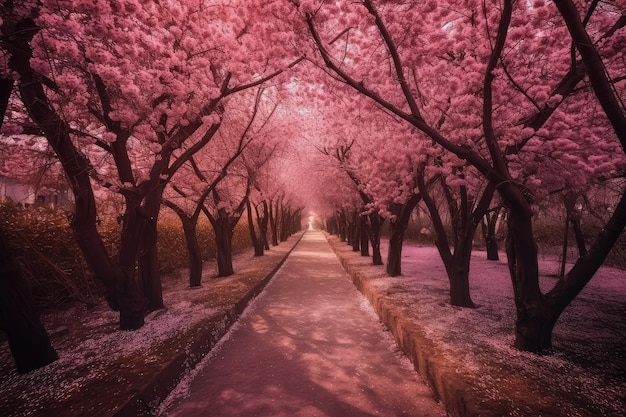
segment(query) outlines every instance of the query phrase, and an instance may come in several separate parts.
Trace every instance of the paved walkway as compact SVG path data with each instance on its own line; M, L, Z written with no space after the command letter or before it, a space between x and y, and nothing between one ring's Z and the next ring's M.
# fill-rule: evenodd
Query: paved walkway
M265 290L246 313L230 336L203 366L189 386L189 396L174 403L166 414L171 417L215 416L219 417L238 416L304 417L323 416L343 417L360 416L445 416L444 408L435 402L430 391L421 381L406 359L400 357L389 335L383 331L368 303L354 287L321 232L308 230L299 244Z

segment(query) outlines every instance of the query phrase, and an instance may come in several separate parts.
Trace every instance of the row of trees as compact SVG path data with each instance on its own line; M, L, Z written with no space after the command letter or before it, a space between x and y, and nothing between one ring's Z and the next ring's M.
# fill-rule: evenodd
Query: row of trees
M327 91L350 105L346 116L359 127L346 132L329 123L326 141L319 149L332 159L354 186L347 199L344 191L331 196L335 213L328 226L348 237L361 223L374 249L374 263L381 263L377 251L381 219L389 219L391 232L386 270L392 276L401 274L401 245L407 222L418 203L430 214L433 236L449 277L451 304L473 308L469 287L469 263L475 231L484 220L486 236L493 236L497 211L505 208L508 234L506 248L516 307L515 345L522 350L544 352L552 349L552 330L560 315L595 274L626 225L626 194L624 189L626 137L626 114L623 103L626 68L622 47L626 35L624 5L614 2L560 0L524 2L510 0L447 2L392 2L365 0L358 2L318 2L293 0L293 9L306 27L319 70L328 77ZM575 231L580 231L577 206L591 188L613 189L617 194L597 235L588 243L579 237L580 257L549 291L543 293L539 286L538 253L533 227L533 214L549 196L560 195Z
M227 249L233 225L247 209L257 253L267 246L269 229L276 241L300 220L305 205L319 213L340 209L337 230L366 230L372 242L374 263L382 263L379 245L380 226L385 218L392 231L386 268L391 275L401 275L401 246L408 218L420 202L431 217L436 244L449 276L452 304L473 307L468 284L471 241L478 226L501 206L507 210L507 254L517 310L516 345L525 351L550 350L552 331L559 316L595 273L626 224L626 201L623 186L603 228L569 272L547 294L540 291L533 212L547 195L561 195L569 202L590 186L612 184L625 173L626 119L623 103L625 64L622 53L626 22L621 1L573 0L376 1L277 0L269 2L206 0L169 1L9 0L1 8L0 113L4 134L33 133L46 139L76 198L71 227L90 267L105 286L109 305L120 312L120 328L133 329L142 326L144 311L162 306L156 251L156 222L163 204L179 214L188 240L192 285L199 285L200 267L194 245L194 227L202 212L210 219L221 247ZM111 257L98 235L99 194L117 195L122 225L119 253ZM218 253L221 274L229 273L229 253ZM331 157L338 169L329 169L317 158ZM307 202L294 198L293 190L310 194ZM320 152L315 156L305 152L313 142ZM303 157L286 159L286 147Z
M267 224L272 232L272 243L276 244L293 232L301 210L293 196L285 192L281 182L268 180L280 167L271 161L286 151L278 139L291 133L280 108L281 95L280 76L302 60L272 45L266 26L255 19L254 9L242 2L236 6L238 13L232 14L232 4L208 1L139 3L134 1L111 2L26 0L5 2L1 9L0 116L3 132L14 137L3 144L14 165L34 168L24 156L27 152L51 150L71 188L75 203L70 225L87 264L104 287L109 306L120 313L120 329L130 330L142 327L146 312L164 307L156 248L158 217L164 205L181 217L190 259L190 286L200 286L202 264L196 236L197 221L202 212L208 217L216 234L218 274L225 277L233 273L231 243L235 225L248 207L250 227L254 232L253 209L261 229L258 237L267 249ZM29 359L18 364L19 371L27 371L51 360L48 343L33 343L32 335L42 331L37 319L30 314L31 325L7 325L18 314L3 308L17 305L4 299L12 294L2 291L2 317L14 352L29 352ZM119 201L121 229L118 252L109 253L98 232L99 217L106 216L99 203L113 199ZM13 268L2 280L9 286L17 277ZM26 138L27 134L46 139L47 147ZM256 42L268 42L260 54Z

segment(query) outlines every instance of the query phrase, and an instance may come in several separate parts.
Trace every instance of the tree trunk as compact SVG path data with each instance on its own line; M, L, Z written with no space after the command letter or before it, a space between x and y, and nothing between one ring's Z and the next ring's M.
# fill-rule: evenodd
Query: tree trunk
M397 221L391 223L391 228L392 230L389 242L386 271L389 276L397 276L401 275L401 258L405 228Z
M486 247L487 255L487 260L499 260L499 251L498 242L496 236L496 230L497 222L501 208L498 208L493 211L486 213L481 222L482 232Z
M355 209L351 216L352 220L351 224L352 224L353 229L351 241L353 251L356 252L360 251L360 236L361 232L360 223L358 213Z
M569 229L569 213L567 213L565 220L563 238L562 245L561 262L560 269L558 274L559 278L564 278L565 274L567 259L568 249L569 243L568 245Z
M4 78L0 77L0 128L2 127L4 120L7 108L8 108L8 103L13 90L14 82L12 79Z
M342 242L343 241L347 241L347 236L348 234L346 228L346 223L345 216L343 212L343 210L340 210L338 214L338 219L337 221L339 229L339 236Z
M257 237L252 213L252 209L251 204L249 200L247 200L246 205L247 210L247 214L248 226L251 239L254 249L254 256L256 257L263 256L264 252L264 248L263 241Z
M421 199L421 195L417 194L413 194L404 204L394 204L391 211L396 217L395 221L391 223L391 234L389 244L386 273L391 276L397 276L401 275L401 263L402 249L405 230L407 229L411 213L415 208Z
M359 228L360 252L361 256L369 256L369 241L367 221L367 216L363 215L360 215L359 218L360 223Z
M527 203L526 205L517 207L510 205L508 221L509 236L507 242L507 257L513 286L517 315L515 334L515 346L521 350L536 352L543 352L552 350L551 335L555 320L547 320L543 299L539 286L539 280L537 248L532 231L532 213Z
M260 232L260 239L262 243L265 250L270 250L267 234L268 230L268 223L269 219L268 212L268 204L265 200L262 201L263 209L263 215L259 216L258 210L256 210L257 218L259 224Z
M201 286L201 282L203 263L197 236L197 219L192 219L186 216L181 218L189 259L189 267L190 271L189 276L189 284L191 288L196 288Z
M454 250L451 260L450 265L446 267L450 285L450 301L451 305L455 306L472 308L476 307L471 298L469 282L469 278L472 247L472 238L474 230L469 230L466 236L458 240L457 245Z
M139 257L139 267L140 279L147 304L147 310L152 311L164 308L158 251L157 245L158 239L158 218L160 211L164 186L163 184L159 183L147 194L144 204L145 210L145 215L142 235L140 240Z
M136 305L137 309L125 317L121 317L120 326L121 330L130 330L140 328L143 324L143 319L147 306L146 300L140 285L140 281L136 272L139 250L145 227L146 214L144 210L140 205L141 197L134 195L126 197L126 210L123 218L120 245L118 252L118 260L123 277L123 289L138 288L138 292L128 293L125 290L120 296L125 302ZM131 294L137 297L136 299L128 299Z
M226 277L234 274L232 259L232 232L230 228L228 220L218 216L213 225L217 250L216 257L219 277Z
M384 221L384 219L376 212L374 212L369 215L369 226L368 230L372 249L373 265L383 265L382 257L380 249L380 230Z
M278 246L279 242L278 241L278 235L277 218L278 214L276 209L275 211L273 202L270 202L269 207L269 223L271 231L271 236L272 246Z
M49 364L57 360L58 356L50 341L47 333L38 316L26 282L15 259L10 252L8 244L3 231L0 229L0 328L6 331L10 348L18 373L26 373Z
M280 241L283 242L287 240L289 236L289 230L290 226L289 223L290 213L290 209L286 207L282 207L281 209L280 226Z

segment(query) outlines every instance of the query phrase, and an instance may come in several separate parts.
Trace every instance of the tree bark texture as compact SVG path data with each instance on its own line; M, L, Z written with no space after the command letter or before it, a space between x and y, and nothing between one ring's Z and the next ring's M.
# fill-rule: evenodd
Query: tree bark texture
M366 215L359 215L359 230L360 248L360 252L361 256L369 256L369 237L367 228L368 228L367 222L368 220Z
M251 239L254 249L254 257L263 256L264 252L264 246L263 242L262 237L258 238L256 233L252 211L252 208L249 199L246 203L247 215L248 226Z
M391 235L389 240L389 244L386 270L387 274L393 277L401 275L401 262L404 234L410 218L411 213L415 208L422 197L418 194L414 194L403 204L396 203L392 207L392 213L396 216L395 220L391 222Z
M487 260L499 260L499 249L496 234L496 228L499 215L501 208L498 208L494 210L486 213L481 222L482 233L485 241L487 256Z
M234 274L232 259L232 238L233 234L229 224L228 218L224 218L219 215L212 224L214 229L215 239L217 249L216 258L218 270L218 277L226 277Z

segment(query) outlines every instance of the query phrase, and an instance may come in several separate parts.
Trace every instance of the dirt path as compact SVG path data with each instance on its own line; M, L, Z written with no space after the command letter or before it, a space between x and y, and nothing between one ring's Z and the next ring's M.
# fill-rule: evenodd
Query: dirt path
M442 406L436 403L428 387L424 385L407 360L399 356L390 336L383 331L368 303L354 287L321 233L316 231L308 231L287 261L263 293L232 331L226 341L201 364L201 368L186 388L177 390L189 396L169 398L170 407L163 414L169 416L273 416L332 416L337 417L360 416L445 416Z

